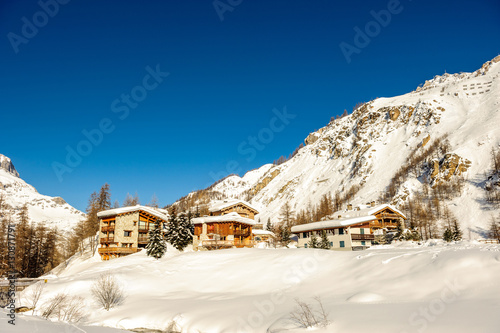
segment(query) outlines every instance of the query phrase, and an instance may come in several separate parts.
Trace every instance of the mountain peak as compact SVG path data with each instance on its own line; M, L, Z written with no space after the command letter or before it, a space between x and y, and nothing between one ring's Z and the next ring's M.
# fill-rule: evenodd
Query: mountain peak
M19 174L15 168L10 158L9 158L4 155L0 154L0 169L4 169L6 171L10 174L16 177L19 177Z

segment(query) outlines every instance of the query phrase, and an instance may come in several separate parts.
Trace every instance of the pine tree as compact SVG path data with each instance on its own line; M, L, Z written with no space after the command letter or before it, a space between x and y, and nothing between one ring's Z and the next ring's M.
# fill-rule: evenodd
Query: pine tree
M319 246L318 240L314 231L312 231L311 234L311 238L308 244L308 248L318 248Z
M266 230L268 231L272 231L273 230L273 226L272 226L270 218L268 218L266 226Z
M455 219L454 218L453 225L453 231L452 229L453 235L453 240L458 241L462 240L462 232L458 224L458 221Z
M325 230L322 230L321 240L319 244L319 248L329 250L331 248L330 243L328 239L327 234Z
M178 250L183 251L192 241L193 233L192 229L192 225L185 213L181 213L168 223L167 228L167 234L166 232L168 242Z
M495 239L499 241L497 242L500 242L500 222L495 219L494 216L491 216L490 223L489 238Z
M162 231L160 219L156 219L154 227L149 233L149 240L146 246L147 255L153 257L157 259L161 258L167 250L167 245L163 236Z
M280 227L280 241L281 245L287 247L288 249L288 246L291 241L290 236L291 236L291 232L290 227L286 224L281 224Z
M447 227L444 232L443 235L443 240L447 241L445 242L449 242L453 241L453 233L450 228Z

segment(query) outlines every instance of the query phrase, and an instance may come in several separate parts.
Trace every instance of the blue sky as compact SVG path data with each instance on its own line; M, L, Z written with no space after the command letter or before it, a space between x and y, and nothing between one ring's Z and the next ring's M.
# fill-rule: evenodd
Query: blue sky
M235 0L207 1L128 1L64 0L33 1L4 1L0 2L0 92L0 153L11 157L22 178L44 194L62 197L78 209L85 209L89 195L107 181L111 185L113 199L122 202L127 192L138 193L142 203L148 203L154 192L163 206L193 190L203 188L228 172L244 173L292 152L309 133L327 124L330 118L352 108L358 102L406 93L437 74L474 70L500 53L500 3L496 0L470 1L346 1L342 4L325 0L283 1ZM356 48L348 63L340 44ZM356 37L355 26L367 34L367 38ZM382 24L376 23L373 13L382 12ZM275 113L283 113L284 107L290 116L283 121ZM81 157L67 159L68 149ZM250 137L256 138L258 149L253 148ZM94 144L84 135L92 132Z

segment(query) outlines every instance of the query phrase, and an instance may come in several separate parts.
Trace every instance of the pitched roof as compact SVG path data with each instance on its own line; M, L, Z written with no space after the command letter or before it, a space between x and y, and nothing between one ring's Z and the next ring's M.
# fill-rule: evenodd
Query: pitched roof
M273 236L276 235L272 232L267 230L256 229L252 229L252 233L255 235L271 235Z
M368 215L366 216L343 218L316 222L294 226L290 229L294 233L304 232L307 231L318 230L348 226L360 223L372 221L377 220L376 216L372 215Z
M399 210L393 206L389 204L381 204L373 207L361 205L359 210L343 210L335 212L330 215L335 218L340 215L342 217L340 218L355 217L373 215L378 212L386 208L388 208L392 210L406 219L407 217Z
M136 206L132 206L116 208L103 211L97 213L97 217L115 216L116 215L139 211L144 211L154 216L163 220L168 221L169 217L168 213L162 209L156 209L151 207L139 205L134 205Z
M257 212L258 213L259 211L253 206L247 202L242 200L236 199L232 199L230 200L226 200L212 204L208 211L212 212L219 211L225 208L227 208L233 206L237 204L242 204Z
M257 224L254 220L240 216L237 212L232 212L227 214L218 216L206 216L202 217L194 218L191 220L192 224L212 223L217 222L238 222L244 224L250 225L254 225Z

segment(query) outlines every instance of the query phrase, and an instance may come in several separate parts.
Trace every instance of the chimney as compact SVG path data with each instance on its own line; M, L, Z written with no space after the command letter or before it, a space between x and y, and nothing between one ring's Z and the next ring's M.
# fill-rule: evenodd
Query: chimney
M349 211L352 210L352 204L348 204L347 206L347 210Z
M371 207L375 207L375 201L371 201L371 204L370 202Z

